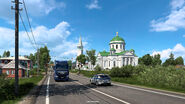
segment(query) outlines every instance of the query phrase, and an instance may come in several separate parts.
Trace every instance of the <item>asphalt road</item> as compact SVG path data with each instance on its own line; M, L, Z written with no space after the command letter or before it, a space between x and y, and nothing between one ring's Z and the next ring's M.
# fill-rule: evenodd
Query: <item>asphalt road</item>
M89 78L88 78L74 74L70 74L70 81L66 82L55 82L52 75L48 76L41 89L39 96L37 97L36 104L185 104L185 95L176 94L150 90L131 86L113 83L113 85L111 86L99 86L91 85L89 82Z

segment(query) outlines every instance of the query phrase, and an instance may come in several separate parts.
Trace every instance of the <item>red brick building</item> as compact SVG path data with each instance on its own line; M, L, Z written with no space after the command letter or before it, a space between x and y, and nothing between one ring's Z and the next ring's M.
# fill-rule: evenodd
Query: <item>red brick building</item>
M13 59L12 61L5 65L0 69L2 69L2 73L7 74L8 77L15 77L15 62ZM19 77L25 77L25 71L27 70L23 65L19 64L19 69L18 73Z

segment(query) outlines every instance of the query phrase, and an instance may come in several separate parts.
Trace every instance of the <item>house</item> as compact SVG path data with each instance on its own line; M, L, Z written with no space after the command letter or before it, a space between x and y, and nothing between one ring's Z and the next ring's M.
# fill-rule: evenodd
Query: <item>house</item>
M32 61L29 59L25 57L21 56L19 56L19 60L20 64L29 69L32 69L33 68ZM0 59L0 64L7 64L13 60L15 60L15 57L3 57L1 58Z
M13 60L7 64L5 64L2 68L2 73L6 74L8 77L15 77L15 60ZM27 70L24 66L19 63L19 64L18 68L19 66L18 76L21 77L25 77L25 71Z
M2 68L5 64L0 63L0 76L2 73Z

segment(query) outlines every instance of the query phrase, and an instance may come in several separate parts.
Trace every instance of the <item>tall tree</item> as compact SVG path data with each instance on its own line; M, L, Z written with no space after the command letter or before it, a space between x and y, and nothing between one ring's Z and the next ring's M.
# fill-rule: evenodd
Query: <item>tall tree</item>
M175 61L175 65L184 65L184 61L182 57L180 56L176 58Z
M82 54L78 56L77 56L76 60L77 60L79 64L78 63L79 70L79 74L80 72L80 68L85 64L86 60L86 56Z
M169 56L168 60L167 58L166 60L163 64L163 66L175 65L174 54L172 52Z
M161 65L162 62L160 58L160 54L157 54L153 56L152 61L152 66Z
M28 57L32 62L34 66L36 63L36 56L35 55L31 53Z
M4 50L3 57L7 57L6 50L5 52Z
M80 55L75 59L79 62L80 66L81 66L85 64L86 60L86 56L82 54Z
M90 61L93 66L94 66L96 62L96 55L95 57L96 50L93 49L89 51L87 50L86 52L87 56L87 60L89 63Z
M10 51L7 51L6 53L6 57L9 57L10 55Z
M147 54L143 56L144 57L139 58L139 64L142 64L147 66L152 65L152 56L149 55L151 54Z
M40 67L41 69L45 69L46 74L47 74L47 70L48 64L50 61L51 60L49 52L51 51L49 50L48 50L47 46L43 46L45 47L42 47L38 50L40 50L39 53L39 61Z

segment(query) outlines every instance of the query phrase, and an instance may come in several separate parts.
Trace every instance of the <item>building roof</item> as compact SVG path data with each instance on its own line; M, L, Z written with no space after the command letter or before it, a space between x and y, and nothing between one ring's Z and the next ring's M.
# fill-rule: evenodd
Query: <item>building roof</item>
M4 68L8 69L12 69L13 68L14 70L15 66L15 60L12 60L12 61L2 67L4 70ZM23 65L19 64L19 68L24 69L26 69Z
M117 34L110 42L112 42L116 41L117 42L118 41L125 42L124 39L118 36L118 31Z
M99 52L101 56L107 56L111 53L110 52L102 51L104 52Z
M6 64L1 63L0 64L0 68L1 68Z
M15 57L3 57L1 58L0 59L1 60L15 60ZM31 60L27 58L22 56L19 56L19 60L23 60L26 61Z

